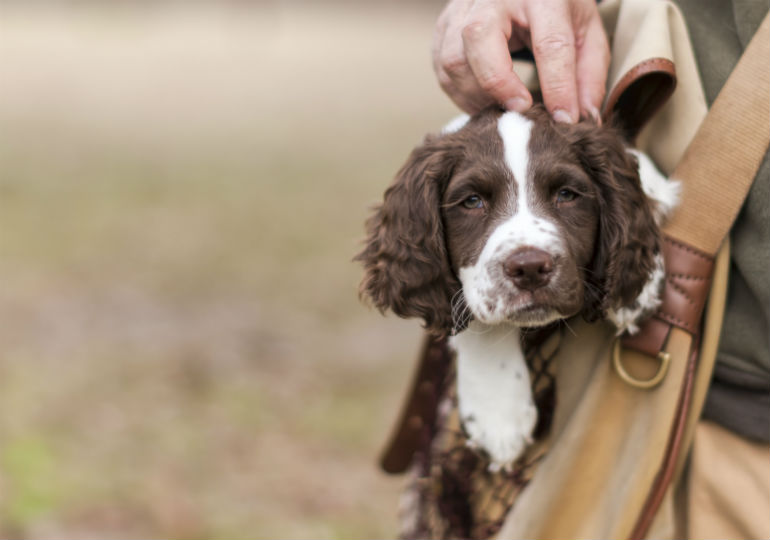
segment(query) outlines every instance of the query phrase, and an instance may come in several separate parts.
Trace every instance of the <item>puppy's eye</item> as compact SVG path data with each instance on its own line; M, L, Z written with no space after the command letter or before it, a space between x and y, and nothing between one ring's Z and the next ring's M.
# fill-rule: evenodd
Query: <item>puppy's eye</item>
M571 202L578 198L579 194L572 190L566 188L562 188L557 194L556 203L566 203Z
M467 209L479 209L484 207L483 199L477 195L471 195L471 196L462 201L462 205Z

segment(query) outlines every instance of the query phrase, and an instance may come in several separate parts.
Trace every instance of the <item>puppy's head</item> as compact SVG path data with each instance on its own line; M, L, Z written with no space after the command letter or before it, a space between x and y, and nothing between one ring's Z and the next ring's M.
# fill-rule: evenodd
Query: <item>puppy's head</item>
M639 180L637 162L614 131L587 123L571 126L554 123L542 108L524 115L489 108L453 131L429 138L414 150L367 224L366 248L356 257L366 269L360 290L381 310L389 309L403 317L421 317L430 331L439 335L463 328L471 317L488 324L510 323L520 326L538 326L582 312L587 319L601 318L607 311L633 303L654 270L660 235Z

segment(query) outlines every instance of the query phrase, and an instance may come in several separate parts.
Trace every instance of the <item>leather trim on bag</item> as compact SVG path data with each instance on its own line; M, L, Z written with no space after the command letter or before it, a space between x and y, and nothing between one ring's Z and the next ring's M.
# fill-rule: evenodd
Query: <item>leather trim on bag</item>
M627 335L622 337L622 344L624 348L635 350L651 357L656 357L663 349L668 338L671 328L670 324L658 318L652 317L641 326L640 331L633 335Z
M410 465L415 452L429 445L434 432L438 405L438 401L443 394L448 371L452 360L446 338L437 339L427 335L424 341L417 368L400 417L380 461L382 469L387 473L396 474L405 472Z
M678 327L696 336L700 333L701 319L710 288L714 262L712 257L680 241L666 237L663 244L663 252L666 265L666 278L662 303L657 313L643 324L639 332L632 336L624 336L622 340L624 347L655 357L662 351L672 327Z
M674 474L684 438L684 433L691 404L699 349L698 343L694 340L690 353L674 420L661 467L654 480L639 516L630 535L628 540L641 540L645 538L669 487Z
M698 334L700 330L701 318L710 287L714 261L712 257L681 242L666 236L663 247L666 264L666 283L662 304L656 316L673 325L681 328L694 335Z
M603 118L605 122L613 118L617 121L629 140L633 140L645 124L654 115L673 93L677 83L675 66L671 60L664 58L651 58L636 65L627 72L610 91L604 107Z
M654 356L663 348L671 330L675 326L693 335L693 343L688 360L684 379L663 461L630 536L630 540L641 540L646 536L674 475L684 439L685 429L692 399L699 345L698 340L703 312L710 288L714 264L714 258L680 241L666 236L663 246L664 257L666 264L666 279L662 304L656 316L645 323L638 335L624 338L623 345Z

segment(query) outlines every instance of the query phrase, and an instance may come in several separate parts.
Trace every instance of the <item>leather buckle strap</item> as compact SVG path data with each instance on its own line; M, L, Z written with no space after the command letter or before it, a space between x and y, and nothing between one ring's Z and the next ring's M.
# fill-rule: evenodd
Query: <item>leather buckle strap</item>
M639 332L632 336L623 336L622 341L623 347L634 350L655 358L659 358L672 327L679 327L694 336L699 334L702 315L710 288L714 262L713 257L670 237L665 237L663 251L666 268L666 276L662 304L655 315L643 324Z
M714 262L713 257L690 246L680 241L667 237L664 242L663 248L666 265L666 283L663 296L663 301L656 316L670 324L681 328L693 335L699 334L702 313L709 293Z

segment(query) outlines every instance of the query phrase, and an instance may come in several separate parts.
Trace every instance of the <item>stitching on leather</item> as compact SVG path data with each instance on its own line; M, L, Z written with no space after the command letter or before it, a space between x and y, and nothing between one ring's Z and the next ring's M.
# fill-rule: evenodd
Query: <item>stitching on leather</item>
M664 241L669 243L676 247L710 262L713 261L713 258L702 252L686 244L673 239L669 237L665 237Z
M667 73L673 77L675 70L673 62L665 58L656 57L658 58L651 58L634 65L618 82L616 86L617 89L623 89L623 91L629 87L631 83L638 79L640 73L654 72L657 71ZM648 66L655 66L656 69L654 69L647 71Z
M640 72L645 72L646 67L653 65L658 69L650 70L651 73L657 71L667 73L673 77L675 73L674 63L668 59L660 57L648 59L636 64L623 75L616 85L613 93L613 97L619 97L638 77ZM612 101L617 101L617 99Z
M643 61L633 66L622 76L611 90L606 101L604 111L605 115L611 114L620 98L623 94L630 86L634 82L642 75L658 72L668 74L672 79L676 80L676 72L674 63L669 59L661 57L655 57ZM651 70L648 66L654 66Z
M689 280L698 281L705 281L711 278L707 276L696 276L687 274L675 273L666 273L667 278L672 278Z
M689 322L679 318L667 312L661 311L657 315L663 318L668 322L675 325L683 328L694 333L695 329L693 325Z
M695 305L692 295L685 289L679 285L673 280L667 278L667 282L671 285L671 287L675 290L681 294L691 305Z
M670 288L668 294L673 298L678 297L683 299L690 308L683 310L677 309L672 311L661 306L658 310L657 316L667 323L683 329L693 334L698 334L699 322L692 320L702 309L700 284L708 284L713 266L714 258L689 245L666 236L663 241L668 244L667 249L675 251L668 254L676 267L677 253L696 258L697 262L691 259L689 263L685 262L686 266L697 265L697 269L687 268L685 272L667 271L665 276L666 286ZM687 289L680 281L692 284L696 289L692 291ZM703 269L704 275L694 275L690 272ZM675 315L681 311L685 311L686 319Z

